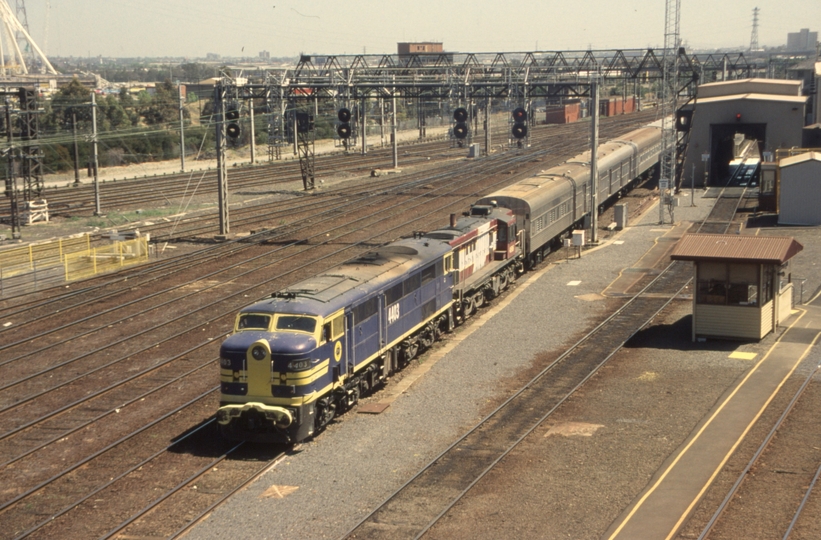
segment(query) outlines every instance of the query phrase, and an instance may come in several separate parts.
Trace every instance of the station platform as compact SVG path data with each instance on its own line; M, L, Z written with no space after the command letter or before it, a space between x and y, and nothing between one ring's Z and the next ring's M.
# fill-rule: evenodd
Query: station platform
M693 511L701 498L744 438L789 377L793 374L821 337L821 298L817 295L809 304L796 308L787 323L787 327L763 355L734 386L730 387L684 443L657 472L652 482L619 518L604 537L610 540L631 540L666 539L674 537Z

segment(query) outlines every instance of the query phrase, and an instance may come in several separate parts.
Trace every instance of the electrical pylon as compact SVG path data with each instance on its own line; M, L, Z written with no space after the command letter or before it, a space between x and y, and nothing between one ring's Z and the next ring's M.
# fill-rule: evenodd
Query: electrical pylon
M759 51L758 34L759 12L760 10L757 6L753 10L753 21L750 46L750 51Z

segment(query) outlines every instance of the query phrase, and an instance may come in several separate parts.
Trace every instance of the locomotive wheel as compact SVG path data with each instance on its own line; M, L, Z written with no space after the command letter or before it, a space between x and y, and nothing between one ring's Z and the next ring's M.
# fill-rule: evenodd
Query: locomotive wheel
M464 301L463 308L463 314L464 320L468 318L475 312L476 308L475 302L473 296L469 299Z
M436 339L435 332L435 323L431 322L425 328L419 335L419 339L424 350L432 346Z
M485 297L483 292L478 292L474 297L474 302L477 308L481 308L484 305L485 301Z
M415 342L407 345L404 349L404 363L406 364L411 361L415 357L417 353L419 348L418 343Z
M334 418L336 410L336 405L331 398L326 397L322 399L318 400L316 407L315 433L317 433L329 424L332 419Z
M504 271L500 277L500 288L499 286L500 291L503 291L507 289L510 284L510 276L508 271Z

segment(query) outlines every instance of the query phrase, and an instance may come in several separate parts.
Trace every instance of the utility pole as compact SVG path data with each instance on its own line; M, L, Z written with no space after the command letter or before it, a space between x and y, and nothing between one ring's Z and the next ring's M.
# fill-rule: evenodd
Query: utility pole
M391 135L392 143L393 165L394 170L398 168L398 152L397 129L397 117L396 94L396 88L395 85L392 89L392 131ZM395 75L393 78L395 84Z
M98 145L97 136L96 113L96 94L92 91L91 96L92 100L91 104L92 108L92 157L93 179L95 198L95 216L99 216L103 214L101 213L100 196L98 170Z
M592 244L598 244L598 199L597 195L598 187L598 175L597 152L599 133L599 86L598 81L594 78L591 82L590 86L592 115L591 118L591 158L590 162L591 194L591 235L590 240Z
M183 94L183 85L178 83L179 111L180 127L180 150L181 168L181 172L185 172L185 149L184 126L184 106L185 100Z
M492 101L489 96L486 101L485 112L485 120L484 124L485 136L485 155L489 156L491 149L491 121Z
M225 131L225 112L224 91L222 81L215 86L215 92L214 103L216 107L217 118L216 127L217 178L218 182L219 228L221 235L227 235L230 229L229 224L227 196L227 169L225 161L226 134Z
M361 123L361 135L362 139L361 154L363 156L367 154L367 119L366 100L364 97L361 101L360 111Z
M8 146L6 155L7 159L7 168L6 191L10 200L12 238L17 239L21 239L21 228L18 202L18 193L15 172L14 148L13 143L13 131L11 121L11 113L9 99L5 98L5 121L7 130Z
M250 111L250 158L251 164L255 164L255 130L254 107L254 99L252 96L250 99L249 113Z
M74 152L74 168L75 178L74 182L76 186L80 184L79 167L79 149L77 137L76 115L76 111L73 107L71 111L72 117L72 128L73 132Z

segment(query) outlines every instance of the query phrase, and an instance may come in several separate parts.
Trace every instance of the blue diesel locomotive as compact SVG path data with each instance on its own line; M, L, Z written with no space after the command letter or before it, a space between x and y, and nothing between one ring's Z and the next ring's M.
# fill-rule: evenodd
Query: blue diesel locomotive
M221 406L216 416L224 436L235 439L290 443L303 440L325 427L337 413L343 412L432 343L475 309L476 303L506 287L512 275L507 268L518 256L516 235L506 229L515 220L509 210L485 207L475 216L452 220L451 227L393 242L274 294L271 298L243 308L235 320L235 332L220 346ZM501 282L500 274L507 276L507 283Z

